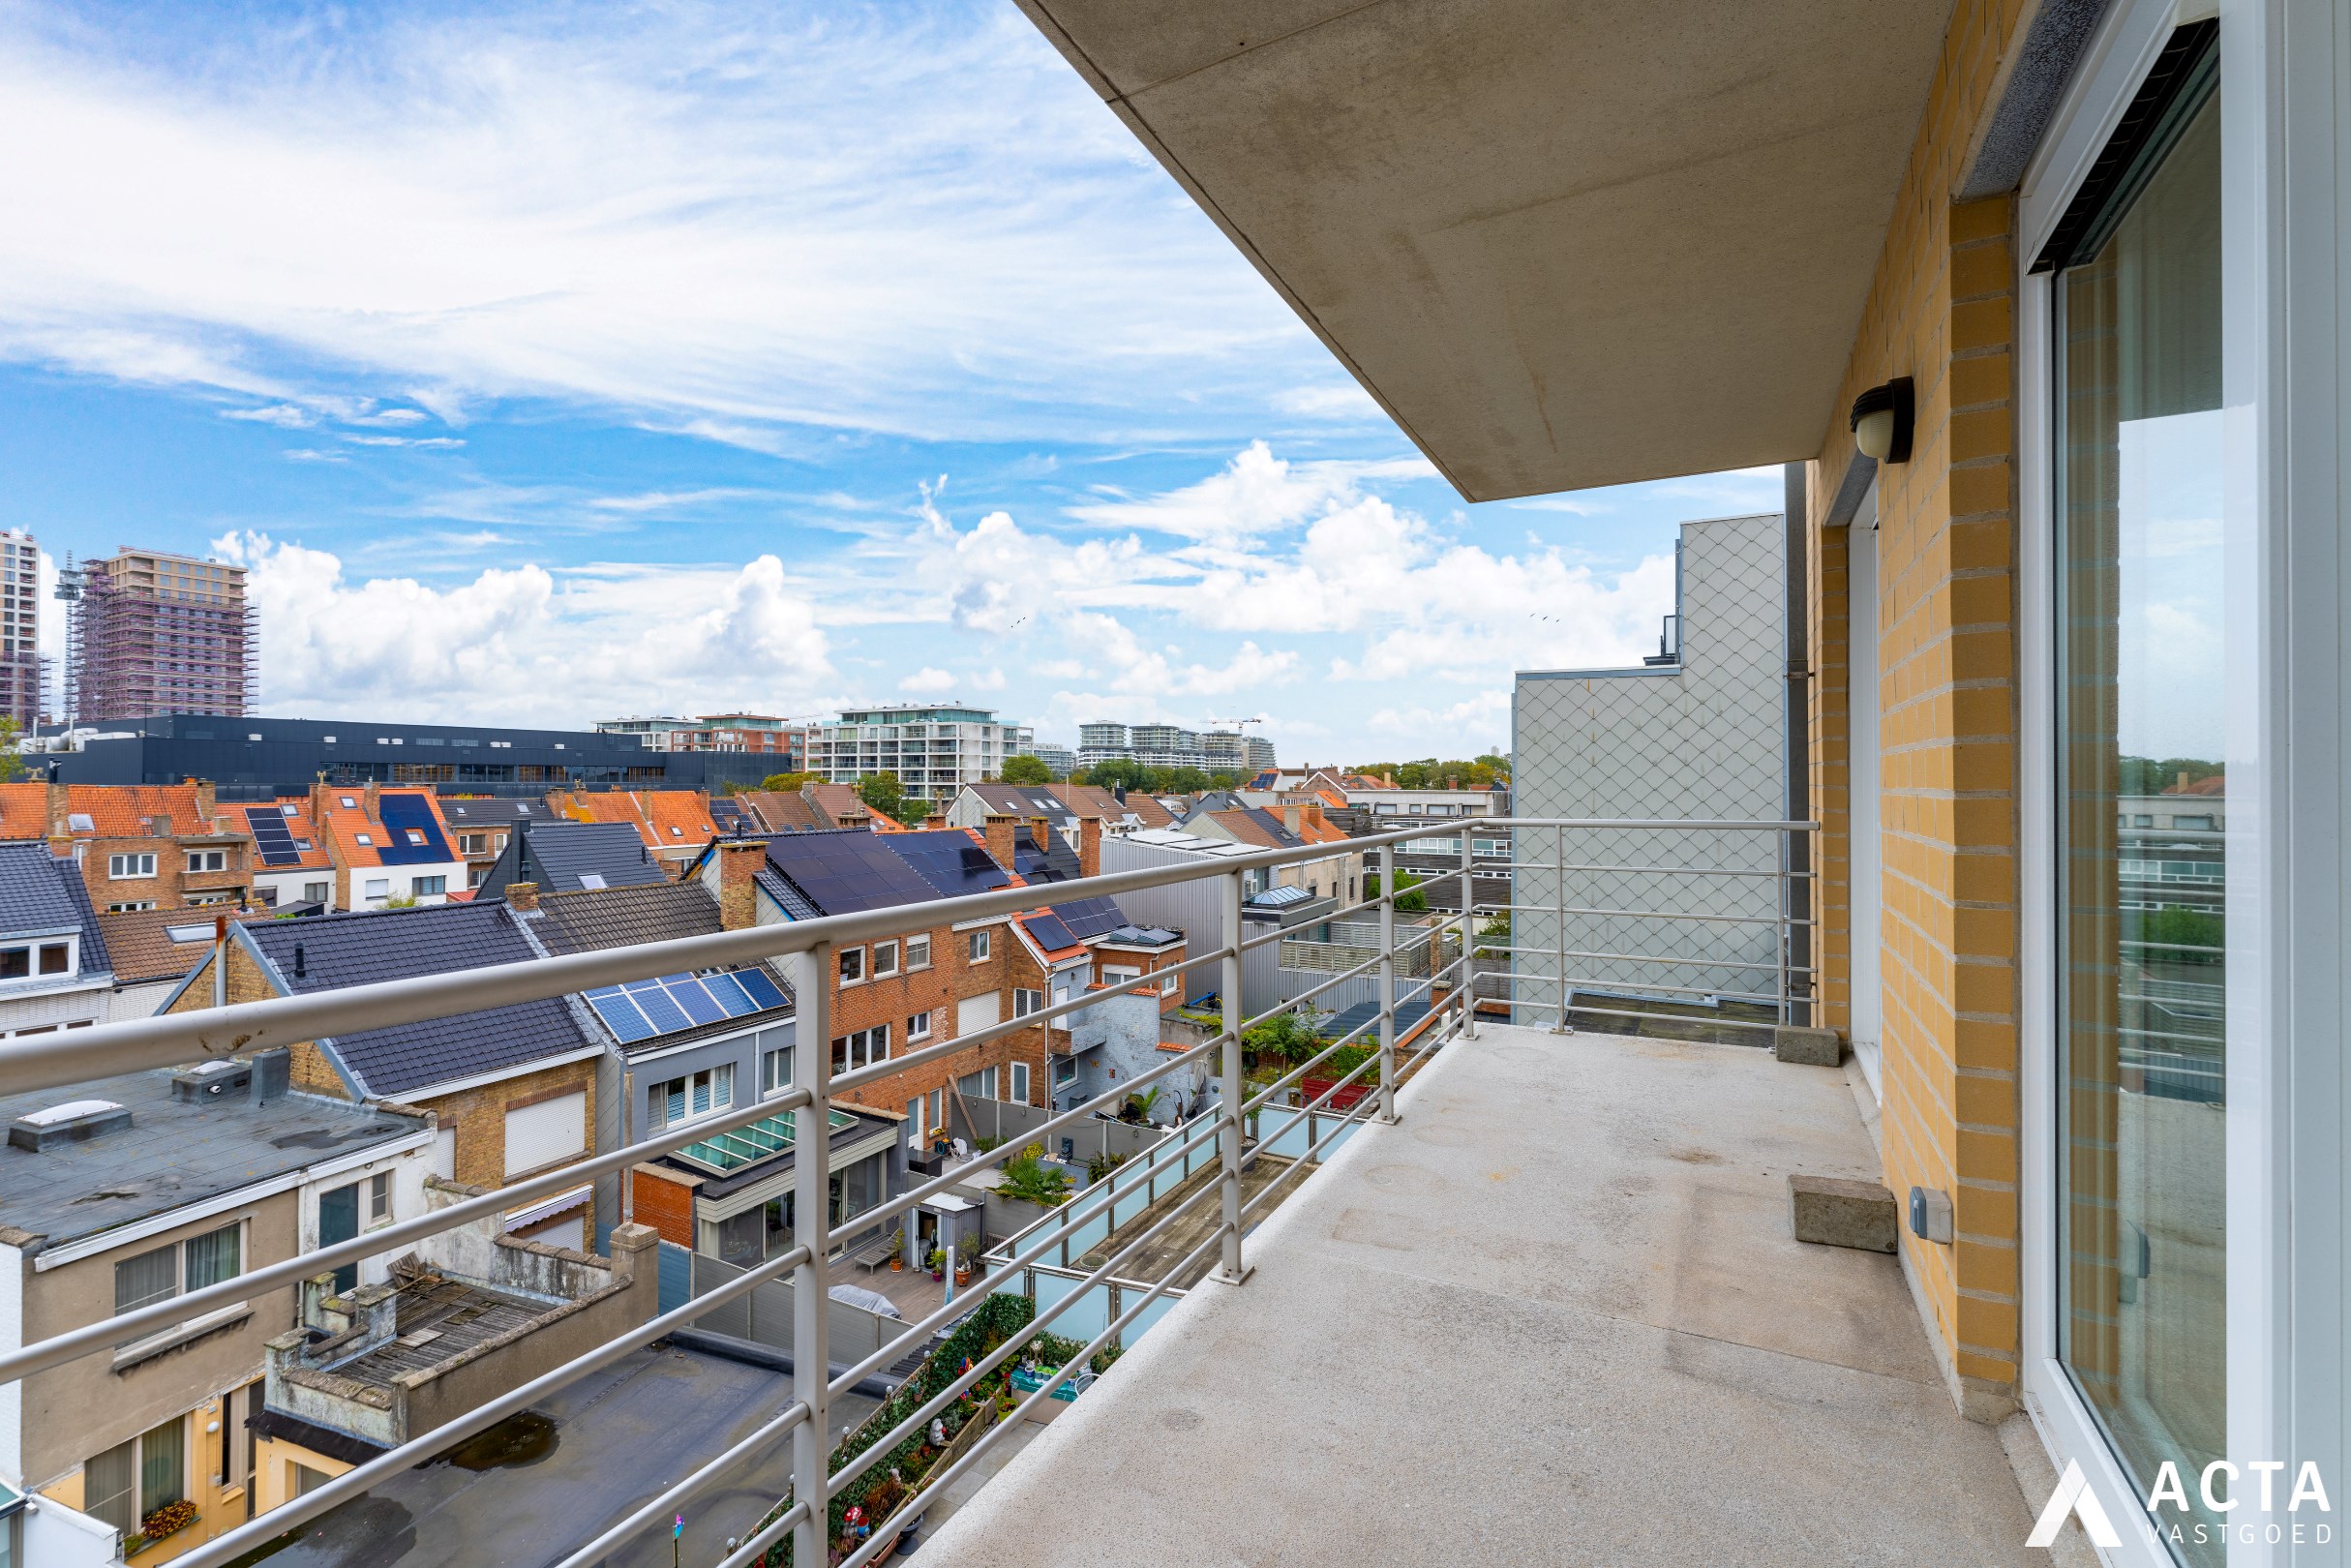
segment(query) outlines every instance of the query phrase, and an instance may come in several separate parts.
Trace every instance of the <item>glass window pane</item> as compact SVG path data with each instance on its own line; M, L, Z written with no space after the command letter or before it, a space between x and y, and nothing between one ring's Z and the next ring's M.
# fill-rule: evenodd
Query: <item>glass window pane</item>
M137 1529L134 1492L136 1479L136 1440L124 1442L85 1462L83 1476L84 1497L81 1511L119 1530L129 1533Z
M2060 763L2062 773L2061 1356L2123 1460L2144 1487L2167 1460L2190 1475L2224 1452L2223 1183L2225 842L2219 127L2215 93L2183 101L2172 140L2095 253L2059 274ZM2187 1544L2191 1562L2220 1562L2221 1547ZM2179 806L2212 818L2213 828L2181 826Z
M117 1262L115 1266L115 1312L117 1315L177 1294L177 1246L166 1246Z
M143 1434L139 1440L141 1454L139 1506L142 1516L184 1497L185 1455L185 1417L166 1422Z
M210 1233L190 1239L183 1244L185 1286L189 1292L234 1278L240 1271L240 1226L233 1223Z

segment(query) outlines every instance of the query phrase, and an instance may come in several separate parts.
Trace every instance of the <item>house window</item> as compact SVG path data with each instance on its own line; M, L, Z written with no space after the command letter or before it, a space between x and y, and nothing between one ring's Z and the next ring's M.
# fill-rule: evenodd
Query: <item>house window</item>
M489 835L485 833L467 833L459 835L460 853L467 856L477 856L489 853Z
M1162 996L1177 994L1181 980L1181 976L1174 973L1168 973L1160 977L1159 987L1160 992Z
M864 950L860 948L843 949L838 955L840 982L846 984L858 982L864 978Z
M426 877L416 877L411 881L411 894L418 896L440 895L446 892L446 878L444 874Z
M422 829L408 829L404 830L407 843L413 846L424 846L428 842Z
M911 971L929 967L931 960L931 938L927 935L907 937L905 944L905 968Z
M987 930L978 930L967 934L967 961L975 964L988 960L991 955L991 932Z
M389 1171L376 1173L370 1177L368 1187L368 1223L372 1225L388 1221L393 1216L392 1176Z
M761 1056L761 1093L763 1098L781 1093L790 1086L792 1078L792 1049L787 1047L765 1050Z
M372 835L363 832L355 835L355 842L361 846L372 846L374 841Z
M1010 1097L1013 1102L1028 1103L1030 1097L1030 1067L1027 1063L1015 1062L1009 1066Z
M331 901L333 894L333 886L331 882L320 881L304 883L303 898L306 902L326 903Z
M231 1279L241 1273L242 1226L237 1221L215 1230L123 1258L115 1264L115 1316ZM165 1332L173 1335L182 1331L176 1328Z
M226 869L226 855L224 850L189 851L186 855L186 869L188 873L219 872Z
M929 1039L932 1033L932 1011L927 1010L914 1014L909 1018L907 1036L910 1042Z
M365 884L365 896L372 899L387 898L389 894L389 879L368 879Z
M1143 972L1140 968L1129 965L1105 965L1101 972L1103 981L1106 985L1115 986L1131 983L1139 980Z
M894 975L898 969L898 944L892 941L874 944L872 950L872 973L877 978Z
M136 1533L142 1518L185 1497L187 1462L185 1414L166 1422L85 1462L82 1511L127 1535Z
M991 1066L973 1073L962 1076L957 1081L957 1087L960 1093L969 1098L997 1099L998 1068Z
M111 854L108 858L108 875L111 880L152 878L157 874L157 856L153 853Z
M650 1086L648 1093L648 1127L655 1131L732 1107L732 1064L720 1064L712 1068Z
M71 950L68 944L60 942L41 945L38 950L39 963L39 972L44 975L65 974L71 971Z
M156 909L158 905L156 900L142 900L110 902L106 907L108 913L121 913L136 912Z
M1015 987L1013 1017L1024 1017L1043 1010L1045 1005L1043 992L1038 990Z
M946 1092L943 1088L931 1092L928 1098L928 1113L925 1126L936 1128L946 1126L946 1115L945 1111Z
M887 1060L889 1054L889 1028L885 1024L837 1038L832 1041L832 1071L839 1073Z

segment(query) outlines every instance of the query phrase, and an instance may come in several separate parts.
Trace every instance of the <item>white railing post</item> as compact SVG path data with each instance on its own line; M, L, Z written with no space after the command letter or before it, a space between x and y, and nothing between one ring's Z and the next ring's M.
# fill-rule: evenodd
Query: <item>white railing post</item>
M1566 894L1565 827L1554 828L1555 872L1554 958L1558 988L1558 1020L1553 1032L1557 1034L1573 1034L1574 1030L1570 1017L1571 988L1567 971L1565 927L1567 903Z
M1223 1226L1220 1266L1215 1277L1224 1283L1240 1284L1250 1272L1243 1262L1240 1228L1242 1214L1241 1170L1245 1084L1243 1075L1241 1028L1247 1016L1243 1000L1243 937L1244 873L1237 869L1221 878L1221 893L1224 955L1221 961L1220 989L1222 1010L1221 1154L1221 1219Z
M1462 855L1462 955L1463 1010L1462 1036L1467 1039L1477 1040L1474 893L1472 850L1473 840L1468 823L1464 821L1461 837Z
M1379 918L1379 964L1377 972L1379 1018L1379 1109L1375 1120L1386 1125L1397 1122L1395 1064L1396 1032L1395 1006L1396 993L1395 845L1383 844L1379 851L1380 901Z
M829 1561L829 1353L828 1339L829 1215L829 990L832 946L823 943L796 957L792 967L796 1008L794 1055L798 1077L810 1091L810 1101L794 1112L794 1243L806 1245L809 1256L794 1272L793 1397L808 1413L792 1432L794 1498L808 1503L808 1514L794 1526L794 1561L817 1565Z

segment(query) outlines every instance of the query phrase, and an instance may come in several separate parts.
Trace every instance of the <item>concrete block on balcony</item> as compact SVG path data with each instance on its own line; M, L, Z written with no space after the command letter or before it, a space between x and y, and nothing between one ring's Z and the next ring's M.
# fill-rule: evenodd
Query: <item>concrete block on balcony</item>
M1886 1253L1897 1251L1898 1217L1894 1196L1885 1186L1873 1182L1797 1174L1789 1177L1793 1233L1797 1241Z
M1843 1041L1837 1032L1829 1029L1780 1025L1774 1032L1774 1054L1783 1063L1835 1067L1842 1063Z

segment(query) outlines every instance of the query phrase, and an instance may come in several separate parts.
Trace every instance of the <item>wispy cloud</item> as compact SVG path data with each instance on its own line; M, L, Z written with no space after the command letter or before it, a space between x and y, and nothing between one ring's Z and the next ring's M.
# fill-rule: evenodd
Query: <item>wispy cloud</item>
M36 5L0 12L0 142L44 153L0 161L0 352L128 379L273 395L354 377L397 380L407 402L449 419L478 400L528 396L630 411L737 444L789 448L791 425L978 437L1171 425L1179 401L1308 380L1323 352L1025 20L1010 8L678 4L634 9L509 8L317 18L298 48L274 22L192 24L180 47L124 48ZM354 414L381 426L416 422L405 407Z

